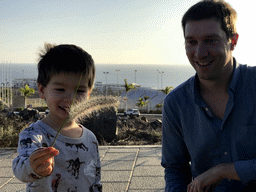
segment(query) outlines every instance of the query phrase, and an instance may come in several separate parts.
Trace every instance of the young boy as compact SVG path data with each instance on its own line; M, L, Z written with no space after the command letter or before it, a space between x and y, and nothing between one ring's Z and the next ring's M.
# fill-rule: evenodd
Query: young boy
M100 181L101 171L97 140L93 133L73 120L65 123L53 147L50 147L58 130L64 121L68 118L69 113L68 111L75 96L76 101L88 98L93 87L95 76L95 69L94 62L91 56L79 47L72 45L64 45L54 46L49 44L45 44L45 51L40 53L40 59L38 65L38 86L40 97L46 100L50 112L46 117L32 124L21 132L19 136L18 151L19 155L13 161L13 171L16 177L20 180L27 183L27 192L46 192L50 191L69 192L74 191L78 192L93 191L102 191L102 187Z

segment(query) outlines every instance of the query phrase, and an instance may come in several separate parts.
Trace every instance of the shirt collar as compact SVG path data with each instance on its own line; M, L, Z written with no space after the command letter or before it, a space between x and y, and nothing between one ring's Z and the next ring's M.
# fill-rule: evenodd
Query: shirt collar
M237 63L235 58L233 58L233 62L234 68L233 70L232 77L229 88L230 89L235 93L238 80L241 72L240 73L239 63Z
M192 91L194 98L194 103L200 106L204 106L204 103L201 97L199 89L199 79L197 74L195 74L195 75L192 81L191 80L191 85ZM232 74L232 78L230 83L229 88L231 90L235 93L236 89L236 86L240 75L240 71L239 64L237 63L235 58L233 58L233 64L234 66Z

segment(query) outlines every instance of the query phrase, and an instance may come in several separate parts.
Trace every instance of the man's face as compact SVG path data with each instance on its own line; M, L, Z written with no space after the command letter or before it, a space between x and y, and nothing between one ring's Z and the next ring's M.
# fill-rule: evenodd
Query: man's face
M191 64L197 72L199 79L209 80L213 80L220 79L225 76L232 72L232 61L231 63L232 56L231 41L228 40L226 35L224 31L222 30L220 22L213 19L207 19L209 20L192 21L188 21L185 26L185 47L187 56Z

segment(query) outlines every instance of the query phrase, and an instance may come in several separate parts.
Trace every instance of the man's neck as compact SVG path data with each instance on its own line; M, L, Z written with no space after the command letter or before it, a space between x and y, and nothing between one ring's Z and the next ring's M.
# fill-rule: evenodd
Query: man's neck
M202 94L221 93L227 93L228 91L229 85L231 81L232 77L233 70L235 66L234 67L233 63L232 61L231 65L228 70L229 71L228 73L224 75L219 75L221 76L217 79L213 79L207 80L203 79L199 79L200 91Z

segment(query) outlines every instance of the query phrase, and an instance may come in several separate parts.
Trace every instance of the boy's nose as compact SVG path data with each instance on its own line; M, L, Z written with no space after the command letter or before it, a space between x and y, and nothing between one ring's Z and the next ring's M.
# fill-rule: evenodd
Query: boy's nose
M72 102L75 96L75 93L69 92L71 93L68 93L66 94L64 99L65 101Z

